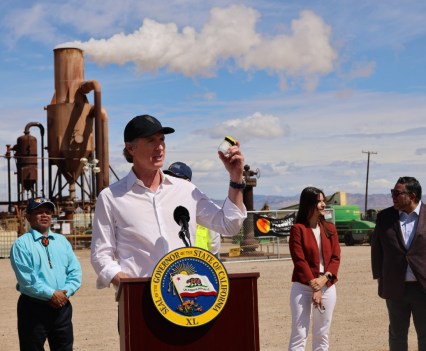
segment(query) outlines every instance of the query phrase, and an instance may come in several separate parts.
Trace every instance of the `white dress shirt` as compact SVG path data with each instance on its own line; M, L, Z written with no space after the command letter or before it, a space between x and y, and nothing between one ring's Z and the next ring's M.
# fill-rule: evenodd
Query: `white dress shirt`
M160 259L169 252L185 246L178 234L181 228L174 220L173 213L177 206L182 206L188 209L190 217L189 228L192 245L195 245L196 222L226 236L236 235L248 213L242 211L227 198L221 208L213 202L192 183L182 179L162 174L162 182L155 192L145 186L142 181L137 178L132 170L127 176L102 191L97 200L93 224L93 228L91 252L91 263L98 276L97 283L97 288L108 287L112 279L118 272L122 271L130 277L142 277L151 276L154 268Z

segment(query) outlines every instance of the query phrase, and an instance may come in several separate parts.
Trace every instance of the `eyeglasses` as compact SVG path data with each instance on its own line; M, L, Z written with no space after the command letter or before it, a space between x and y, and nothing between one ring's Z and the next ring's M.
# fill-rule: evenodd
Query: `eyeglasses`
M408 194L408 192L406 191L400 191L396 189L391 189L391 196L393 197L397 197L402 194Z

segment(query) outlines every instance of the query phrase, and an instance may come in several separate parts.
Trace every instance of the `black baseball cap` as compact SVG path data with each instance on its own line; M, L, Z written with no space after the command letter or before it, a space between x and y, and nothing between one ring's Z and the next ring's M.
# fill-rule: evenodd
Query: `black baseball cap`
M28 203L27 207L26 212L29 213L33 210L43 205L48 205L53 212L55 210L55 206L53 202L46 198L39 197L37 198L31 198Z
M192 171L190 167L184 163L182 162L175 162L170 165L168 169L163 171L166 174L176 177L186 179L190 181L191 181L192 177Z
M141 115L133 118L126 126L124 132L124 142L130 142L138 138L142 138L150 136L159 132L161 132L164 134L169 134L175 131L172 127L163 127L159 121L155 117L148 115Z

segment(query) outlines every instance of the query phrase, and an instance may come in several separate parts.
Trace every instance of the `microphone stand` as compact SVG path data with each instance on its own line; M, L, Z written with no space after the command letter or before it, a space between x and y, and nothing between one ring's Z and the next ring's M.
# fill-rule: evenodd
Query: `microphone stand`
M180 238L184 243L186 247L189 247L190 245L186 239L187 236L189 239L189 236L186 229L182 228L179 232L179 236Z

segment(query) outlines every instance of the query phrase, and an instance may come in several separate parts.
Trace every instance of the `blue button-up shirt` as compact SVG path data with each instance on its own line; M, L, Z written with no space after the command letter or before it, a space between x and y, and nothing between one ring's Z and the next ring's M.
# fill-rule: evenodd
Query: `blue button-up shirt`
M407 249L409 249L415 233L416 232L420 209L422 203L420 200L417 206L414 211L407 215L404 211L399 211L400 219L400 224L405 244ZM410 266L408 264L406 275L406 281L415 281L416 279L413 272Z
M67 290L66 296L70 297L81 287L82 273L80 263L75 255L69 242L63 235L49 231L48 235L49 243L47 247L43 246L42 242L43 234L31 228L30 231L16 239L11 249L10 258L11 264L16 276L17 282L16 288L21 293L37 299L48 301L52 296L55 290ZM51 267L49 263L50 256Z

